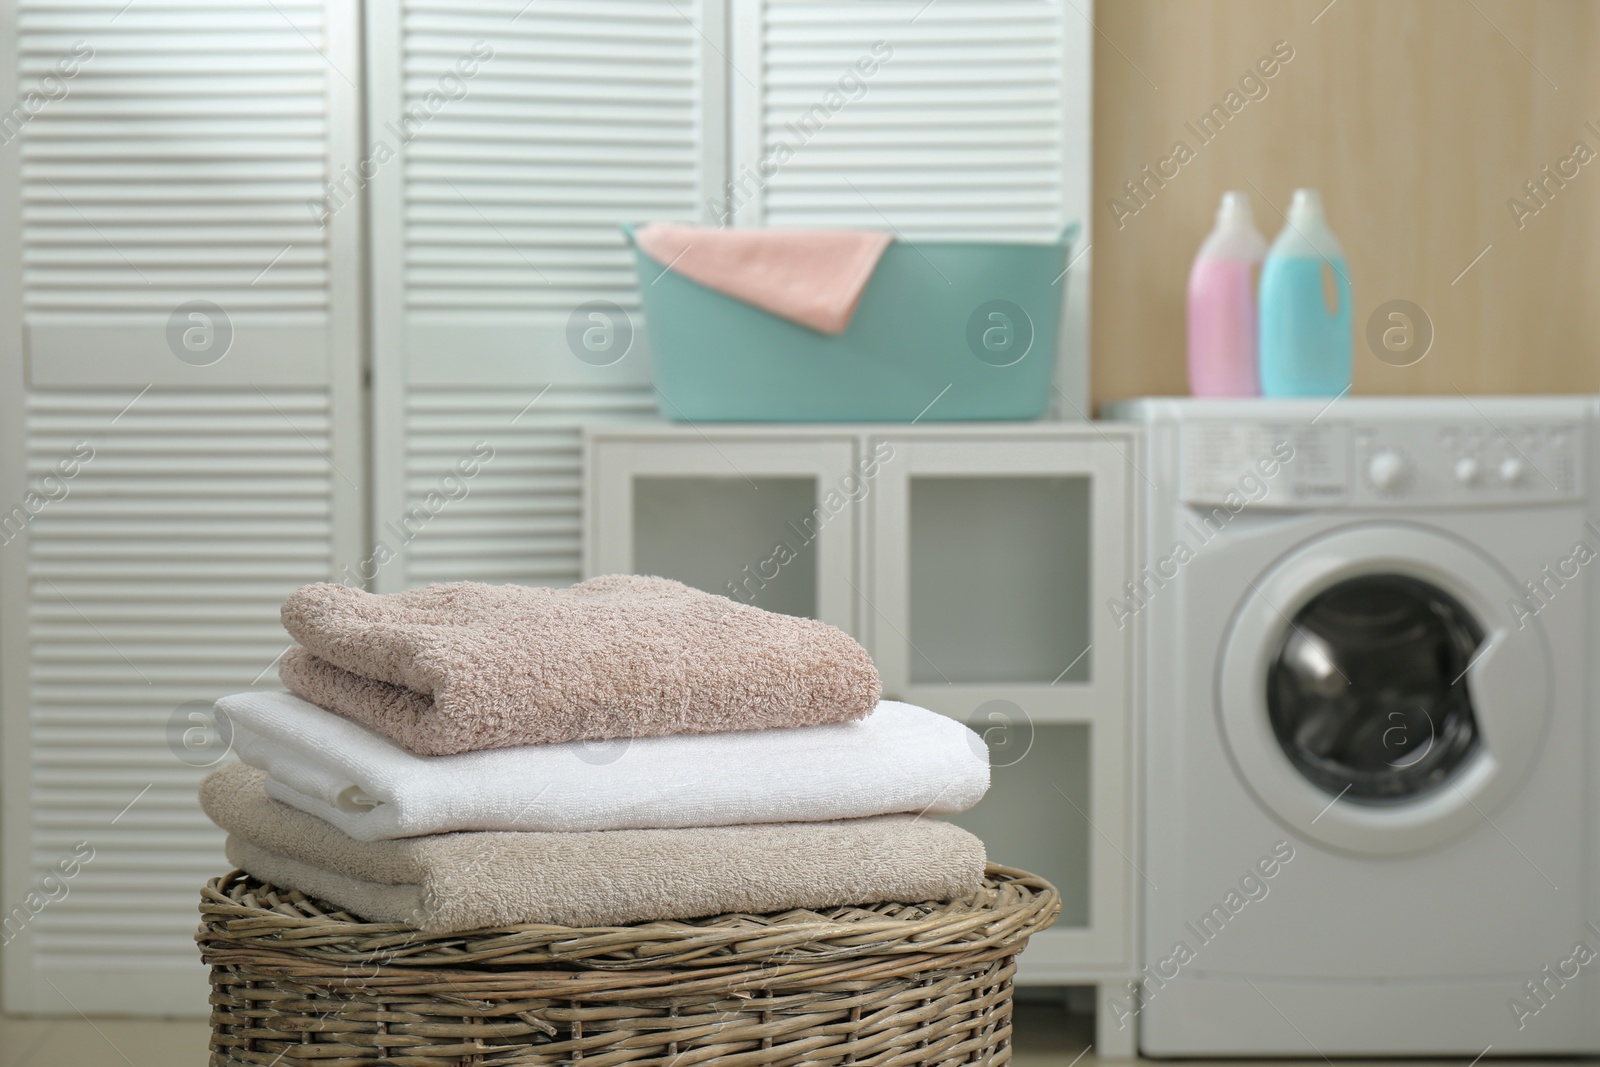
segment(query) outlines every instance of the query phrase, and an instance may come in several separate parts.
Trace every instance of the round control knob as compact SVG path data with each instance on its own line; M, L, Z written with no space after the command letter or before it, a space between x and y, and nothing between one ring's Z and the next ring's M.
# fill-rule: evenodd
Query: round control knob
M1478 481L1480 474L1480 466L1478 461L1471 457L1464 457L1456 462L1454 469L1454 475L1457 482L1463 485L1472 485Z
M1516 457L1506 457L1499 463L1498 472L1501 480L1508 484L1515 484L1523 478L1525 466L1522 460Z
M1396 488L1405 476L1405 461L1398 453L1386 450L1374 454L1368 462L1367 477L1371 485L1380 490L1390 490Z

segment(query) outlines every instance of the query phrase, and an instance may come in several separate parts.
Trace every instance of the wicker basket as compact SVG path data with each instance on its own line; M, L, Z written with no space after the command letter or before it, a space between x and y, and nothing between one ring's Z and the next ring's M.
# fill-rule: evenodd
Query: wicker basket
M547 1064L620 1065L1003 1064L1010 1060L1012 977L1029 935L1053 923L1061 902L1049 882L1019 870L990 865L984 888L971 898L947 904L898 904L587 929L534 925L433 936L399 924L368 923L237 872L212 881L202 893L201 954L211 969L212 1067L223 1065L450 1067Z

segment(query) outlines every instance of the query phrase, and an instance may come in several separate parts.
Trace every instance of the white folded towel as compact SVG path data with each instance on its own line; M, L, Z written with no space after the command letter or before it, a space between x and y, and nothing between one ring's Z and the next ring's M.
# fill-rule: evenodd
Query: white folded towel
M231 724L234 750L244 762L267 771L270 796L325 820L357 840L372 841L454 831L595 831L831 820L903 812L946 814L964 811L981 799L989 784L988 750L976 733L952 719L912 705L885 700L864 720L835 725L501 748L444 756L417 756L373 731L286 693L248 693L222 698L216 706Z

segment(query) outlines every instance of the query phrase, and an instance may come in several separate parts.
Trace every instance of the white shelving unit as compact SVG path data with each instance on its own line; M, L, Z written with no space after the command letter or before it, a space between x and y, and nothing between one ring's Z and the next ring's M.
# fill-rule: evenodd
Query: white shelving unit
M887 694L969 722L990 744L994 783L983 803L953 820L983 836L993 859L1043 873L1061 888L1065 907L1056 927L1035 938L1021 962L1019 982L1036 985L1095 985L1108 995L1133 978L1138 897L1133 629L1120 629L1109 605L1132 576L1137 557L1137 435L1130 427L1072 423L867 426L673 425L651 422L589 429L584 438L583 573L651 572L774 610L824 619L855 635L875 657ZM1101 1056L1133 1055L1133 1033L1102 1030L1095 1044Z

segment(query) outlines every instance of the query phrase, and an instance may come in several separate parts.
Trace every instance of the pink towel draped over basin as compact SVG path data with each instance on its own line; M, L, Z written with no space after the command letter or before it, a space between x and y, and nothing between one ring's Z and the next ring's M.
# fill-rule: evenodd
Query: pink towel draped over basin
M723 229L666 223L650 223L638 230L635 239L639 248L671 270L706 287L823 334L839 335L847 328L878 261L891 239L890 235L871 231L756 229Z

